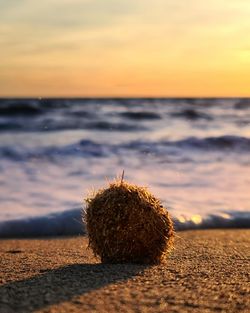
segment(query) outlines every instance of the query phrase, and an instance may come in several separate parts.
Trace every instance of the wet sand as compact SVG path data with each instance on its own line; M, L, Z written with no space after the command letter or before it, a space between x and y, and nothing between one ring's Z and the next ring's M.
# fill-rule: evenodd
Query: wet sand
M161 312L250 312L250 261L250 230L203 230L201 231L188 231L177 233L175 249L170 256L167 264L157 266L127 265L104 265L99 263L87 249L87 241L86 237L39 239L0 240L0 313L17 312L126 312L150 312L154 313Z

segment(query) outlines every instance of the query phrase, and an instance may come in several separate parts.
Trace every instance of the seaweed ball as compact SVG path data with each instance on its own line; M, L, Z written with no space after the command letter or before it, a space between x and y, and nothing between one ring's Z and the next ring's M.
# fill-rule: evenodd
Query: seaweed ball
M100 257L101 261L105 263L133 263L158 264L166 261L168 255L173 245L174 230L172 222L168 212L161 204L161 202L144 187L140 187L123 181L111 183L106 189L101 189L92 196L86 199L85 218L87 230L89 238L89 245L96 256Z

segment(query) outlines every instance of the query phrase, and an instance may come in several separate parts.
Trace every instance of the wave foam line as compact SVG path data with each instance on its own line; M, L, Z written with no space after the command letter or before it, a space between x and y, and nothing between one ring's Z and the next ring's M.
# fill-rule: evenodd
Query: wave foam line
M82 209L75 209L67 211L55 213L40 217L27 218L23 219L0 222L0 238L40 237L51 236L63 236L86 235L86 229L82 219ZM210 215L204 219L200 218L199 220L195 219L181 219L174 218L175 229L178 231L196 229L210 229L219 228L223 229L228 228L250 228L250 212L242 212L234 211L232 212L226 212L222 214L214 215Z

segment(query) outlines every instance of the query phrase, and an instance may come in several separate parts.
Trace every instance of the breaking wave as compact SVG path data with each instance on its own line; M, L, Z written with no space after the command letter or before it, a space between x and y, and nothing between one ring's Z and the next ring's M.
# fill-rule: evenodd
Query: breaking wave
M192 137L176 141L159 141L155 142L149 141L133 141L126 143L115 144L109 143L100 143L89 140L82 140L75 144L66 145L61 147L57 146L33 149L35 150L24 148L21 146L2 146L0 150L0 157L3 157L18 161L20 160L24 161L31 158L41 158L41 159L72 156L88 157L107 157L115 153L120 154L126 150L133 150L142 153L150 153L156 155L162 156L167 154L171 148L178 148L182 150L197 150L214 152L215 151L228 151L232 152L249 153L250 147L250 138L231 136L222 136L220 137L216 137L198 138Z
M81 209L75 209L57 213L55 213L39 217L28 218L17 220L12 220L0 222L0 238L26 237L62 236L82 235L86 234L86 228L83 222L83 214ZM182 219L174 218L175 229L179 231L184 230L199 229L230 228L250 228L250 212L240 212L238 211L228 212L227 211L217 215L213 214L199 220L199 224L195 219L182 217Z

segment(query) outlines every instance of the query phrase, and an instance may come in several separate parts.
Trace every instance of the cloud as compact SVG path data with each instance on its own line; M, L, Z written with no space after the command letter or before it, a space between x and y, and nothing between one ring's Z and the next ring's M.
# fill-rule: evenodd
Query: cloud
M16 25L51 28L58 28L56 27L64 28L80 26L83 27L93 27L95 28L105 26L118 20L123 16L129 14L135 10L136 4L130 0L125 1L121 0L108 0L104 1L96 0L87 0L83 1L75 0L68 1L56 0L45 0L40 2L28 0L21 1L8 1L8 4L0 2L0 7L1 9L0 14L2 23L12 23Z
M131 17L136 11L137 6L135 2L131 0L108 0L104 1L96 0L44 0L39 2L31 0L20 0L4 1L0 0L0 43L8 56L26 53L43 53L52 51L77 49L89 41L90 37L94 40L99 40L103 44L102 33L106 38L107 30L111 30L110 35L116 27L127 23L126 19ZM107 38L106 45L116 41L117 37L112 35Z

